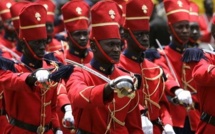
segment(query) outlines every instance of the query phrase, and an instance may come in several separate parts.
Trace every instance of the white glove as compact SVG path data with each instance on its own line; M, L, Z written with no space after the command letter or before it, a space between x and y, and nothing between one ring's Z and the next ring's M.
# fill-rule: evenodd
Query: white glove
M35 74L36 77L38 82L46 82L48 80L50 72L49 74L49 71L45 70L38 70Z
M62 134L64 133L60 130L57 130L55 134Z
M67 105L64 107L65 111L64 118L63 119L63 123L65 127L68 127L68 122L69 124L69 128L72 124L72 128L74 124L74 118L72 114L72 110L71 105Z
M120 76L115 79L110 81L110 83L109 83L112 89L129 89L133 90L134 89L133 84L133 79L129 76Z
M177 96L178 100L186 104L187 104L191 105L192 103L192 99L190 91L188 91L180 88L175 91L175 95Z
M153 125L149 119L145 116L142 115L141 117L142 129L144 133L145 134L153 134Z
M175 133L172 126L168 124L166 124L163 129L164 129L162 133L163 134L175 134Z

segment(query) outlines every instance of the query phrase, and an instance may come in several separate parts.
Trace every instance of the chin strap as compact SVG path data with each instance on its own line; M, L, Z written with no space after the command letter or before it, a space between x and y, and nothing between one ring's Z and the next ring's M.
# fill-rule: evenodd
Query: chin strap
M87 47L87 45L85 46L84 47L79 45L70 34L71 33L67 32L70 39L74 45L80 49L86 49Z
M146 49L150 47L148 46L147 48L143 46L138 42L133 33L130 29L129 27L128 29L129 33L136 44L141 50L146 50Z
M113 64L119 63L115 61L110 58L104 51L99 43L95 37L93 37L94 42L95 40L96 45L104 57Z
M29 45L25 38L23 38L24 41L31 54L32 54L34 58L38 60L42 60L42 58L39 58L34 52Z

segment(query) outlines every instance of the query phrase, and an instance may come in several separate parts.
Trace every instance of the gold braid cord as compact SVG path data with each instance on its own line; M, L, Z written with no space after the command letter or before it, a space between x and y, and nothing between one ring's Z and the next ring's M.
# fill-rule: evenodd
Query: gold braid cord
M142 91L145 96L145 99L143 101L143 105L144 105L148 108L149 106L152 110L152 106L150 105L153 105L159 109L161 108L159 104L156 102L150 99L151 97L152 96L159 90L159 86L162 84L162 89L162 93L159 99L159 102L162 97L162 96L164 93L165 88L165 84L163 84L161 83L164 83L164 79L162 78L163 70L158 66L150 68L144 68L143 69L142 64L140 64L142 77L143 88ZM151 78L145 76L144 71L147 70L156 70L154 69L159 69L159 74ZM153 80L158 80L158 82L154 90L150 89L149 88L148 82L146 81L155 81ZM148 112L148 116L150 119L150 116ZM150 92L151 90L151 94Z
M189 87L193 92L197 92L197 90L189 84L193 81L193 78L192 78L189 80L186 79L186 69L191 69L190 66L186 66L185 62L182 67L182 74L183 72L182 79L183 85L185 90L188 90Z

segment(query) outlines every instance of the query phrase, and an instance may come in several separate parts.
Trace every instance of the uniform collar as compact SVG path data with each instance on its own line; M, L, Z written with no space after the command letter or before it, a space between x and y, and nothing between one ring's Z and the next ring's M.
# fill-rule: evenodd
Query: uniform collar
M30 59L27 57L23 55L21 58L21 61L27 66L35 69L43 67L42 66L42 62L43 64L42 60L34 60Z
M184 47L180 47L176 45L171 42L169 45L169 47L176 51L180 53L183 53L185 50L187 46L186 44Z
M123 53L123 55L124 55L128 58L134 61L139 63L143 62L144 58L144 53L139 54L137 53L132 53L130 50L129 52L127 48Z
M94 59L93 58L90 62L91 66L97 70L103 73L104 74L108 75L112 74L112 73L114 70L114 64L108 65L104 65L102 64L98 61Z
M70 49L69 52L74 55L80 58L84 58L88 55L89 51L87 48L84 53L79 52L79 51L72 49Z

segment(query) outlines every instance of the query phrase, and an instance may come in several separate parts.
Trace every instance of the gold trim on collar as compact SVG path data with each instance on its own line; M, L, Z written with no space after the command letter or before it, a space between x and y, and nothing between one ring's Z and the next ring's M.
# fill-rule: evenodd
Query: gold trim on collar
M105 22L107 23L102 23L92 24L92 27L97 27L104 26L108 26L115 25L119 27L119 24L116 22Z
M11 11L9 9L5 9L5 10L0 11L0 14L3 14L9 12Z
M189 11L185 9L176 9L178 10L173 10L165 14L167 15L167 16L175 13L182 12L189 13Z
M149 20L151 18L148 16L143 16L141 17L126 17L126 20L144 20L142 19L146 20Z
M22 27L21 25L20 29L29 29L33 28L46 27L46 25L44 24L39 24L35 25L24 26Z
M84 16L80 16L80 17L71 18L71 19L64 20L64 23L66 23L78 20L90 20L88 18Z
M15 16L17 17L12 17L11 20L14 21L15 20L19 20L19 16Z

